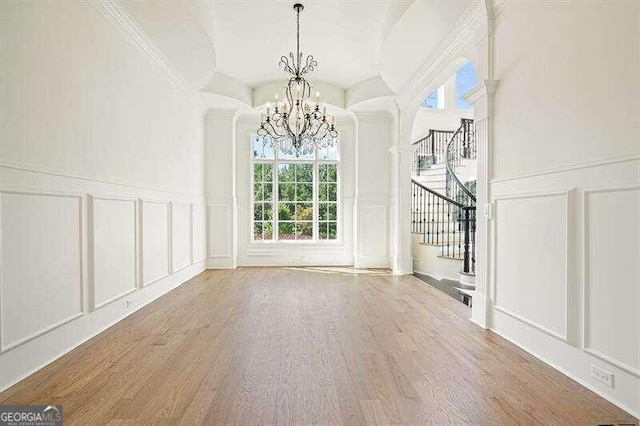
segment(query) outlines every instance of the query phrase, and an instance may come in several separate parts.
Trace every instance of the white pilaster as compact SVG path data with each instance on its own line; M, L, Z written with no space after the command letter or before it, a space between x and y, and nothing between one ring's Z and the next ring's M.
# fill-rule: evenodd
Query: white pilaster
M237 250L237 216L236 183L235 134L236 110L232 109L210 109L205 118L205 189L207 204L207 266L211 269L232 269L236 268Z
M404 146L395 146L389 149L392 157L391 234L392 241L391 252L393 273L397 275L409 274L413 273L411 249L411 170L414 148L413 144Z
M476 295L473 300L472 321L485 328L490 326L489 316L491 311L490 282L492 243L490 239L490 220L485 215L485 206L490 203L491 156L491 142L493 138L492 118L493 114L493 99L497 86L497 80L481 80L479 86L465 96L465 101L474 106L474 121L476 129L477 159L477 202L476 243L477 247L476 254Z
M390 210L389 206L390 198L391 163L389 160L387 151L392 142L393 117L386 111L355 111L357 131L355 153L356 160L354 214L354 267L359 268L385 268L390 266L390 247L389 240Z

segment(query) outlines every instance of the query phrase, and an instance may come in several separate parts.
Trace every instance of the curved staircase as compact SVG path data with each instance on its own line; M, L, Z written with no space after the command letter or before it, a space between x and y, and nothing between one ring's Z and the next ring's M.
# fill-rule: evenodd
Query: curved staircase
M449 286L433 284L470 305L475 291L475 234L476 206L475 187L476 157L475 128L472 120L462 119L460 127L455 131L430 130L428 136L414 143L415 148L412 175L412 246L415 274L426 275L440 282L451 282Z

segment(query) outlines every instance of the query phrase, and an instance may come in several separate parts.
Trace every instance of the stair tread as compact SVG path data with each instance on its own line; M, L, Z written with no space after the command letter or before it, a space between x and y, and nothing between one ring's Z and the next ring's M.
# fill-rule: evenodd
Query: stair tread
M447 245L440 243L421 243L423 242L417 244L421 245L435 247L444 248L448 247L451 249L455 248L455 253L456 252L463 252L462 243L460 246L456 245ZM453 252L454 250L449 250L449 252Z
M462 261L464 260L463 257L449 256L442 255L438 255L437 257L443 259L451 260Z
M454 287L454 289L458 291L471 297L474 297L477 293L477 291L475 290L470 290L458 287Z

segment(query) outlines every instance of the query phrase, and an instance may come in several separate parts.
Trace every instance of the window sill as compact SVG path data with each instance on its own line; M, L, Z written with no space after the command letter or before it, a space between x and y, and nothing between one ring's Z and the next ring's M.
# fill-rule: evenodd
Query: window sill
M246 252L246 256L264 256L287 255L302 255L306 256L313 255L339 255L344 254L345 250L344 244L340 241L326 242L309 242L301 241L299 242L266 242L268 243L253 242L248 245Z

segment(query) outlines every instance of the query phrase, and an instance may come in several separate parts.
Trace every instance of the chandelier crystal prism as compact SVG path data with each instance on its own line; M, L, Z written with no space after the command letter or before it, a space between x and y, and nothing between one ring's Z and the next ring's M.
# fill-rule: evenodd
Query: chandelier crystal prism
M312 97L313 88L305 76L313 73L319 65L312 55L308 55L303 62L303 54L300 50L300 13L305 7L297 2L293 7L296 13L296 52L280 58L279 65L288 80L284 88L284 98L281 103L276 93L273 106L269 101L263 110L257 133L259 137L273 139L276 143L279 150L287 154L306 155L311 154L316 147L320 148L335 145L339 134L335 128L334 117L327 113L327 105L320 102L320 93L316 92L314 101Z

